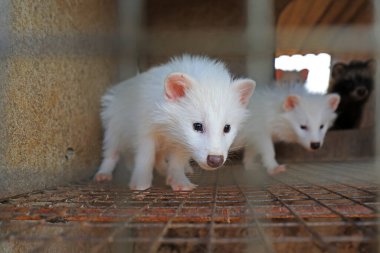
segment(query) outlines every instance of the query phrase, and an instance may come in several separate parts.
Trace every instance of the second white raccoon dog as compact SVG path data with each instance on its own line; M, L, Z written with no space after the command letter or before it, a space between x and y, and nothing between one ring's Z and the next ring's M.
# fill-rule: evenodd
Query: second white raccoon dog
M121 154L125 152L133 156L134 166L130 183L130 189L142 190L150 188L153 175L153 167L160 166L167 161L167 183L171 185L173 190L191 190L195 187L185 175L185 169L191 156L203 169L215 169L223 165L227 157L228 151L238 131L248 112L246 108L255 87L255 81L248 79L233 79L223 63L204 57L186 55L182 57L172 59L169 63L153 68L112 88L102 99L103 104L102 119L105 130L103 149L103 161L95 177L97 181L111 180L114 168Z
M249 107L251 115L243 127L234 145L236 147L245 146L243 162L246 169L253 168L253 162L256 152L260 155L264 166L270 175L285 171L285 166L278 164L275 158L274 142L280 142L297 143L309 150L314 150L318 149L322 146L326 132L333 123L336 117L335 111L340 101L340 96L336 94L329 94L325 95L308 93L303 87L288 87L290 88L257 89Z

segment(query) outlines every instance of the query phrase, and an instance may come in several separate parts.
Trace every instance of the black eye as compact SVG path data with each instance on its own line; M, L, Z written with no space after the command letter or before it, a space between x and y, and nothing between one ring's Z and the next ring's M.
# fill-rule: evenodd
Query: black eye
M324 125L320 125L320 129L323 129L324 127Z
M199 122L193 124L193 129L196 131L203 133L204 130L203 127L202 123L197 123Z
M231 128L229 124L225 125L223 130L225 134L226 133L229 133Z
M308 130L308 127L305 125L300 125L300 128L303 130Z

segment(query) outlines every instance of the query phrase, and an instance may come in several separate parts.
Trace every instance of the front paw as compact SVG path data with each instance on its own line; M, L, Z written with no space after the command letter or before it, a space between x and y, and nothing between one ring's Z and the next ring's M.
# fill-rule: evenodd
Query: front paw
M97 182L105 182L112 181L112 173L107 173L99 172L95 174L94 180Z
M142 191L149 189L151 186L152 185L144 185L130 184L129 186L131 190Z
M176 179L172 177L169 176L166 183L171 186L172 190L175 191L189 191L194 190L197 186L197 185L192 183L186 178L180 179Z
M271 169L268 169L268 174L273 176L284 172L286 171L286 166L284 165L278 165L278 166Z
M138 190L140 191L145 190L151 187L152 177L153 176L139 175L133 175L130 182L129 186L131 190Z

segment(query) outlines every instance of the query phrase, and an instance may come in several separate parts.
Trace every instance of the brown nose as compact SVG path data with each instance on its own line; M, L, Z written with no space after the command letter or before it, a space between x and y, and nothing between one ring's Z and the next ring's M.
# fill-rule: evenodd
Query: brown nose
M312 148L310 149L316 150L320 148L320 142L311 142L310 146Z
M208 155L207 158L207 162L208 166L213 167L211 168L215 168L219 167L223 164L224 160L224 156L222 155Z

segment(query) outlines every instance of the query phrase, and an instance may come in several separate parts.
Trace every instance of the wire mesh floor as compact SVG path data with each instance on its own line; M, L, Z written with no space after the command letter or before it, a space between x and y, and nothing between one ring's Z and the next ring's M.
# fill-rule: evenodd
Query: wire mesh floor
M288 165L288 172L274 177L267 176L260 169L246 172L237 165L224 168L214 172L198 170L189 178L200 187L191 192L174 192L168 187L162 185L162 180L156 180L153 187L145 191L129 191L125 185L111 184L97 184L90 182L79 183L20 195L0 200L0 252L179 252L338 252L377 252L379 205L377 195L380 188L377 182L377 174L371 162L356 162L354 163L330 163L296 164Z

